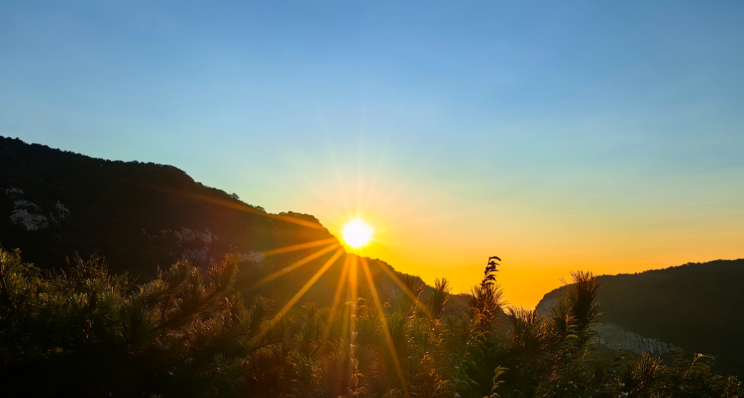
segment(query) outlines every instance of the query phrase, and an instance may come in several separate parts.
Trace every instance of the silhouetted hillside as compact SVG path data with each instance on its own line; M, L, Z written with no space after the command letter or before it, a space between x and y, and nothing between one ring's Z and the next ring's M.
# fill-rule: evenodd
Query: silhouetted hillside
M281 302L292 296L338 249L338 241L313 216L297 213L268 214L260 207L247 204L223 191L197 183L183 171L171 166L149 163L113 161L94 158L0 136L0 244L7 249L20 248L27 260L44 269L65 266L65 258L79 254L83 259L95 253L104 256L109 267L116 272L126 271L139 278L151 278L158 267L168 267L177 260L186 259L200 267L221 259L226 253L235 252L241 256L239 287L248 288L259 280L320 251L321 255L275 280L251 291L271 297ZM342 256L304 297L322 303L329 303L345 256L342 250ZM380 268L382 262L370 259L370 268L381 286L393 285ZM308 247L266 257L261 253L302 244Z
M680 347L685 350L709 354L716 357L716 368L720 373L744 374L744 307L744 259L732 260L718 260L705 263L693 263L661 270L646 271L641 273L598 277L602 286L597 297L604 311L599 321L618 325L627 330ZM543 306L562 295L568 287L562 287L545 295L538 307Z
M541 320L535 311L511 308L502 312L501 290L496 278L499 257L490 256L481 281L466 295L453 296L445 277L429 288L418 278L394 273L386 263L345 253L337 241L314 217L296 213L270 214L220 190L204 187L173 166L101 160L0 137L0 314L0 381L7 396L172 397L453 397L598 396L741 397L739 380L711 374L704 356L679 356L671 362L646 354L631 358L621 355L608 362L596 361L590 345L601 309L595 300L599 283L592 273L576 273L568 293L556 303L552 316ZM661 273L649 283L604 283L608 314L639 321L637 325L660 327L658 319L681 317L680 327L706 331L732 321L735 326L696 337L691 346L710 343L713 336L733 337L740 319L724 314L741 301L741 291L727 290L742 275L729 273L721 280L704 279L716 273L686 275L682 284ZM717 306L723 316L712 318L704 305ZM39 268L64 268L66 272L42 272ZM94 252L104 256L112 274ZM625 304L628 313L611 309ZM361 261L361 267L343 266ZM726 267L738 273L742 267Z

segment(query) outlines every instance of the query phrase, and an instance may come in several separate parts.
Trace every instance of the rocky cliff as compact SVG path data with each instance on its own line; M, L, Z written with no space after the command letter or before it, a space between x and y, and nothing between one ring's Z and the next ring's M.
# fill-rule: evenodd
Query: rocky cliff
M624 329L622 326L611 323L602 323L596 328L597 335L593 342L604 346L612 350L618 350L629 351L637 354L646 353L650 353L658 355L667 354L683 350L681 348L669 343L663 342L658 339L641 336L637 333ZM558 302L558 298L549 298L541 300L536 309L539 317L545 317L549 316L552 309Z
M599 277L601 287L597 298L601 305L603 314L598 320L603 324L599 329L598 342L613 349L620 348L636 352L651 352L663 354L679 350L708 354L716 358L715 367L718 372L744 376L744 339L744 309L741 305L744 301L744 259L734 260L718 260L705 263L691 263L676 267L639 273ZM536 308L539 314L546 315L565 290L563 287L546 294Z

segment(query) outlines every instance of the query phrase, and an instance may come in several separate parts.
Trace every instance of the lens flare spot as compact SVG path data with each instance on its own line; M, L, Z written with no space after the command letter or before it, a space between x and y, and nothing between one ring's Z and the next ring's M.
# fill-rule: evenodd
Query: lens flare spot
M359 248L367 244L372 238L373 229L366 223L359 219L355 219L347 223L343 228L342 232L344 241L353 248Z

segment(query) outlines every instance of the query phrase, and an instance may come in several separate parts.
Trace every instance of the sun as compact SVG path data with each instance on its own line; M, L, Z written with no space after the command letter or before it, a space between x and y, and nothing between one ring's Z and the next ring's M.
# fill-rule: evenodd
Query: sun
M353 248L359 248L367 244L371 239L373 231L372 227L360 219L354 219L345 224L342 232L344 241Z

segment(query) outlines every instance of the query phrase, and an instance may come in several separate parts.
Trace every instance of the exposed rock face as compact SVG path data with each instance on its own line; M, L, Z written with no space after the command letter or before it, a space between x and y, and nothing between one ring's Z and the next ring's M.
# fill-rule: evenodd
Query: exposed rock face
M626 330L620 326L612 323L607 323L598 325L596 330L598 335L594 340L595 343L604 345L611 349L630 351L639 354L645 352L659 355L681 350L681 348L654 338L644 337L634 332ZM549 316L552 309L559 301L555 298L548 298L541 300L536 307L537 315L543 318Z
M159 233L152 234L148 233L146 229L142 227L142 233L150 240L162 239L171 236L176 238L176 245L181 248L181 252L180 259L187 260L197 263L212 264L216 262L215 258L209 256L210 246L215 241L219 240L219 237L208 228L201 232L197 230L196 231L183 227L179 230L169 230L161 229Z
M71 213L70 212L62 203L58 201L55 205L55 209L57 213L57 217L61 220L64 220L70 218Z
M217 240L218 239L217 235L213 234L210 229L206 229L205 232L201 233L197 231L196 234L201 241L208 245L212 243L213 240Z
M192 248L193 249L185 249L182 253L182 259L200 263L209 261L209 263L213 263L216 261L212 258L208 257L209 250L208 246L196 249Z
M536 307L536 311L539 317L545 317L549 316L552 309L557 303L557 299L553 298L548 298L540 301Z
M33 203L27 200L23 199L18 199L14 201L14 208L18 209L22 208L31 209L35 211L40 211L40 207Z
M257 251L251 250L248 253L242 252L237 253L240 255L242 261L247 261L259 264L263 262L265 259L265 255L262 253Z
M49 223L47 218L43 215L30 213L25 209L14 209L10 216L10 219L13 224L18 224L24 226L26 230L30 231L34 231L45 228L49 227Z
M11 197L12 198L16 198L23 195L23 190L16 188L7 188L5 189L4 190L5 194Z
M198 240L207 245L211 244L213 240L217 240L219 239L217 235L213 234L208 227L204 232L194 231L188 228L182 227L180 231L164 230L160 231L162 235L172 234L178 239L179 245L185 242L194 242Z
M58 224L62 220L66 219L70 217L70 212L62 203L58 201L55 206L54 211L49 212L49 218L42 214L42 207L28 200L22 198L24 195L24 191L17 188L7 188L2 191L13 200L13 209L10 215L10 220L12 224L23 226L27 231L35 231L50 227L50 221Z
M628 331L617 325L610 323L600 325L597 329L598 336L595 342L616 350L620 349L637 353L641 353L646 352L659 355L682 350L681 348L668 343L662 342L657 339L644 337L631 331Z

